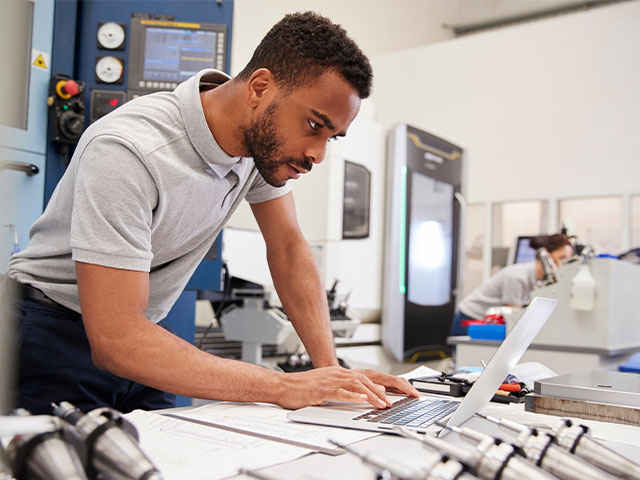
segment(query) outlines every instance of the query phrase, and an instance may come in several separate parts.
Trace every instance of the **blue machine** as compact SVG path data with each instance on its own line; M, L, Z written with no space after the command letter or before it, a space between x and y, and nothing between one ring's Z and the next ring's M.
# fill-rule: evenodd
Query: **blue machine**
M44 189L47 112L46 100L49 82L53 24L53 3L46 0L24 1L18 2L0 2L0 15L12 20L4 23L0 33L0 41L4 45L11 45L12 49L4 49L10 57L3 56L3 87L0 92L0 202L0 273L6 273L9 256L14 249L14 238L18 239L22 248L26 244L29 228L42 211ZM13 406L14 355L15 337L11 324L0 308L0 412L7 413Z
M0 229L0 273L5 273L9 256L14 248L14 230L3 225L13 225L22 247L26 246L29 228L42 212L66 168L78 137L86 126L132 98L154 92L173 89L179 83L203 68L216 68L229 72L233 0L140 0L127 2L104 0L26 0L22 2L8 2L22 5L19 18L25 18L15 29L24 33L23 42L26 46L14 82L28 86L23 109L16 108L15 118L6 119L4 114L0 116ZM176 334L193 343L195 336L195 303L198 290L221 290L221 242L219 237L165 321ZM26 53L30 56L29 70L23 69ZM181 398L178 405L190 404L190 399ZM16 38L3 38L4 42L16 42Z
M85 83L86 125L138 95L172 89L192 73L208 66L229 72L230 46L233 9L233 0L143 0L120 2L101 0L67 0L55 2L55 25L52 60L52 72L66 74ZM46 178L45 199L49 199L66 167L66 161L71 155L50 142L47 157L48 173ZM196 59L181 62L181 58Z
M17 45L10 65L3 65L3 76L7 86L0 95L3 107L0 122L0 272L5 274L9 257L14 248L14 231L6 225L13 225L21 247L26 246L30 225L42 214L46 165L47 94L51 72L50 57L51 59L54 8L52 2L44 0L8 2L3 6L2 14L9 14L15 20L14 31L0 31L0 41L6 44Z

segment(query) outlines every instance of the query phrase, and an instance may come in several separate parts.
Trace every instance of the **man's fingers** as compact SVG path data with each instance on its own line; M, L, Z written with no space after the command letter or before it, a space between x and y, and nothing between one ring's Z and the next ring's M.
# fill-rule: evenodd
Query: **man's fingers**
M338 388L335 392L335 401L358 402L365 402L369 400L366 394L362 394L350 391L343 388Z
M366 374L361 374L359 377L361 383L376 395L379 405L383 408L390 407L392 404L390 400L386 396L386 390L384 385L380 385L371 380Z
M363 393L367 395L367 401L377 408L385 408L392 405L391 403L387 398L385 394L386 390L384 385L380 385L371 380L366 374L359 370L349 370L341 368L336 372L341 377L343 385L348 390L360 393Z
M411 384L407 379L400 377L393 377L397 380L397 384L391 385L390 387L397 389L409 395L416 396L416 397L420 396L420 392L416 389Z
M373 370L367 370L363 372L375 382L389 388L394 388L405 394L417 397L421 394L404 378L391 375Z
M364 383L365 382L372 385L375 389L375 385L371 383L368 379L357 376L352 378L349 382L349 390L359 393L367 395L367 401L372 405L377 408L386 408L387 404L384 400L380 398L378 392L377 392Z

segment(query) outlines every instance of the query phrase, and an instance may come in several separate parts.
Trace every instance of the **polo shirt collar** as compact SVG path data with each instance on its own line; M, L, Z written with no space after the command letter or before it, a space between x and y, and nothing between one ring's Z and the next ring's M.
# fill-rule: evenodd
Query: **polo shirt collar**
M195 149L215 173L221 178L226 177L233 167L241 162L242 157L234 157L229 155L219 146L209 128L206 121L200 97L200 85L205 85L215 87L227 81L231 78L223 72L213 69L207 69L201 71L181 84L176 90L179 98L181 112L188 136Z

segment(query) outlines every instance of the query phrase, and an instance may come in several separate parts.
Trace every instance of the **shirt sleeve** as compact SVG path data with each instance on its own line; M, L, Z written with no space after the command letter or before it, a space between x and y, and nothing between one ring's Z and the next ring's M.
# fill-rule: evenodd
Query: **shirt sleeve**
M502 305L509 305L522 306L527 303L530 293L529 288L523 280L522 278L515 276L505 275L502 279Z
M290 192L292 188L288 182L282 187L274 187L267 183L259 172L256 171L256 175L248 192L245 198L250 204L257 203L266 202L266 201L281 197Z
M149 272L153 255L151 245L152 213L158 201L158 191L152 176L145 166L139 154L133 146L121 138L110 135L102 135L95 138L86 146L79 159L75 181L71 223L72 260L116 268Z

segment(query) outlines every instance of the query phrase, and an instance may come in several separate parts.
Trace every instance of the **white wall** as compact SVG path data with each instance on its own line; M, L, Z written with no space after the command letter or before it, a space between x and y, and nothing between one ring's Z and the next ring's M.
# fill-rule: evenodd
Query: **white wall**
M235 0L231 61L231 73L236 75L249 60L253 51L266 32L287 13L312 10L328 17L345 28L366 54L375 55L420 46L454 37L453 30L448 26L473 24L587 2L584 0L392 0L299 0Z
M249 60L254 50L268 30L286 14L301 11L312 10L330 18L334 22L343 26L366 54L372 55L425 44L435 41L453 37L453 33L442 25L442 19L455 13L458 6L455 1L394 0L393 5L386 0L235 0L232 41L231 62L231 75L237 74Z
M269 0L235 0L231 71L234 75L245 65L262 36L286 13L312 9L343 25L370 57L374 68L373 101L378 121L386 127L403 121L453 141L467 149L467 202L486 204L483 253L484 277L490 275L492 203L551 198L548 231L557 231L557 198L640 193L640 56L635 52L640 44L640 2L633 1L453 39L450 32L442 27L444 17L456 24L475 20L470 9L496 8L494 15L509 13L515 2L487 2L400 0L391 3L380 0ZM257 229L248 208L241 208L229 225ZM309 210L299 207L300 217Z
M637 51L640 40L640 2L636 1L497 30L372 58L376 75L373 96L380 122L388 126L398 122L407 122L457 143L466 148L468 161L467 198L469 202L480 202L640 192L640 56Z

